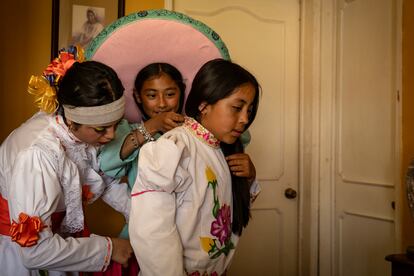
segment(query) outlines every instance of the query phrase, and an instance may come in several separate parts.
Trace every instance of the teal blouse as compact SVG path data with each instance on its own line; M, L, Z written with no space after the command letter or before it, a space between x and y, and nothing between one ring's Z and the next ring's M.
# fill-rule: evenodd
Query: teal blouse
M115 139L110 142L102 147L100 153L98 157L100 164L100 168L105 174L115 178L120 178L127 175L128 181L128 185L131 191L137 175L137 165L139 152L139 148L131 153L128 157L123 160L120 157L120 153L125 139L131 131L137 129L137 124L133 123L129 124L127 120L123 119L118 125L115 135ZM161 135L157 133L154 137L156 139L160 137Z

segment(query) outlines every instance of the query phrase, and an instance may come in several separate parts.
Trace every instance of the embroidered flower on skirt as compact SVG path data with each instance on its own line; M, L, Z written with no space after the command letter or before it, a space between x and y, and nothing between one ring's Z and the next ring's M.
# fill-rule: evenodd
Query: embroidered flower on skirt
M224 245L226 241L230 238L231 232L231 216L230 207L225 204L219 209L218 214L216 220L212 222L211 227L211 234L218 238L222 246L223 245Z
M231 209L229 205L223 204L220 208L220 202L217 193L218 186L218 182L216 176L214 172L210 167L206 167L205 172L207 183L208 186L212 188L213 192L213 205L212 214L215 219L211 224L210 233L219 240L209 237L200 237L200 244L202 249L209 254L210 258L213 259L218 257L222 254L227 256L231 249L234 249L234 245L231 239Z

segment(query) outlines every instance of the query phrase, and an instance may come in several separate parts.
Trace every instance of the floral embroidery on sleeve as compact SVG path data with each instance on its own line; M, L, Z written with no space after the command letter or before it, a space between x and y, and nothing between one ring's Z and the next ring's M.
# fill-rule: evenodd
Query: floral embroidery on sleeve
M202 249L208 253L211 259L218 258L221 254L225 254L227 256L231 249L234 249L234 245L231 239L231 210L229 205L223 204L220 208L220 203L216 191L218 184L215 174L210 167L207 167L205 172L208 184L213 190L213 197L214 203L212 211L212 214L215 219L212 223L210 233L217 238L204 237L200 237L200 242Z

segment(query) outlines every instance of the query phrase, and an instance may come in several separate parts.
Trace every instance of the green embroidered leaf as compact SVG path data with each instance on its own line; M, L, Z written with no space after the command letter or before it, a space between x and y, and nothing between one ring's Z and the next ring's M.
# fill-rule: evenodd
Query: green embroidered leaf
M212 213L215 218L217 218L219 209L220 208L218 200L216 201L215 199L215 203L213 208Z

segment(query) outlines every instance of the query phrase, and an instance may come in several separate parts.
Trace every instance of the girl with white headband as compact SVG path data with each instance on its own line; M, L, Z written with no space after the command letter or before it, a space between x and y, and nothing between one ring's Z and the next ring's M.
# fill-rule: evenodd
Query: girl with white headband
M68 51L62 50L57 58L47 67L42 76L32 76L29 83L29 93L35 95L37 104L41 110L10 134L0 147L0 264L1 275L39 275L46 269L49 275L65 275L61 272L92 271L105 271L111 259L125 265L131 255L132 249L127 240L93 235L89 237L84 225L83 205L101 198L128 219L130 201L127 191L127 186L101 173L96 157L99 146L113 140L116 126L124 114L124 105L123 86L116 74L111 68L101 63L93 61L79 62L83 60L83 51L76 47L70 47Z

